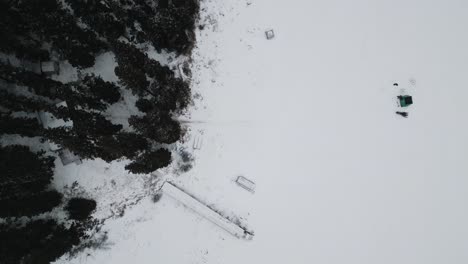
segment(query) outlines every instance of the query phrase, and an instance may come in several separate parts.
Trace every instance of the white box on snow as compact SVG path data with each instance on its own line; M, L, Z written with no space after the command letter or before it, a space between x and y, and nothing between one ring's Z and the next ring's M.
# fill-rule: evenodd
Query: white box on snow
M268 29L265 33L267 39L269 40L274 38L275 36L274 32L271 28L269 31Z
M252 181L248 179L243 176L238 176L235 182L240 186L250 192L254 193L255 191L256 184Z

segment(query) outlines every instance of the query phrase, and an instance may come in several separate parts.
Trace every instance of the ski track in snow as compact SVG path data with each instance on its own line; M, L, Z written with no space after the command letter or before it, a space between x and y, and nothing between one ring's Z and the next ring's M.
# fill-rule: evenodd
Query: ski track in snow
M342 1L269 1L265 0L223 1L202 1L201 24L206 26L197 34L198 43L192 58L192 92L199 95L184 120L189 132L181 146L192 150L195 157L194 169L179 175L170 168L159 173L224 213L237 218L256 233L252 241L239 240L165 196L155 204L149 198L151 177L125 174L122 163L110 164L107 173L97 161L89 162L85 171L70 167L61 168L59 186L69 185L79 176L87 191L104 208L113 203L143 193L141 200L125 211L124 216L109 219L103 228L109 232L109 248L101 250L88 250L71 259L64 257L56 263L122 264L171 263L179 264L204 263L296 263L417 264L468 263L468 216L466 209L468 178L468 127L465 122L468 109L465 73L468 69L468 58L466 30L468 3L453 0L445 1ZM396 96L401 89L414 96L415 104L408 109L408 119L397 116ZM256 194L248 193L233 182L240 174L256 182ZM276 38L266 41L264 31L272 28ZM111 213L98 209L98 217L106 217Z

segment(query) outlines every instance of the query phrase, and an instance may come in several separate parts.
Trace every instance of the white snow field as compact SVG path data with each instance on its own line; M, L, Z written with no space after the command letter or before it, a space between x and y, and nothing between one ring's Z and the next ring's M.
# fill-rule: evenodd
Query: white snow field
M205 28L198 32L198 46L193 53L193 91L199 99L185 118L189 130L186 142L181 145L194 150L195 162L193 169L178 176L165 170L167 178L255 232L254 238L249 241L237 238L166 196L154 204L148 196L126 210L123 217L109 219L102 229L108 231L109 239L105 249L87 250L70 259L64 257L57 263L138 264L164 263L168 264L309 263L332 264L468 264L468 1L458 0L309 0L274 1L270 0L204 0L201 21ZM414 98L414 104L408 108L408 119L397 115L396 97L403 89ZM234 182L240 174L256 183L255 193L246 192ZM267 41L264 33L273 28L276 37Z
M236 224L199 201L196 197L194 197L190 194L169 182L166 182L162 187L163 194L171 197L196 213L210 221L214 224L225 230L234 236L239 238L248 239L252 239L253 236L247 232L241 227Z

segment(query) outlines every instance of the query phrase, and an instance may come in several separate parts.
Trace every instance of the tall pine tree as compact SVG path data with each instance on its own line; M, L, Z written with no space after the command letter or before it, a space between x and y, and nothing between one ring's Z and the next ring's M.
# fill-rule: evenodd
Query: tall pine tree
M45 189L52 179L54 166L54 158L49 156L45 156L43 152L32 152L27 146L14 145L10 145L12 146L0 147L0 176L0 200L5 199L28 197L32 194L41 192Z

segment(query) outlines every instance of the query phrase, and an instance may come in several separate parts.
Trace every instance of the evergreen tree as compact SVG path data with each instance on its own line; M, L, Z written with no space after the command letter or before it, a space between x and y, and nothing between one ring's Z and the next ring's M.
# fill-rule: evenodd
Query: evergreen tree
M198 12L199 12L199 3L195 0L188 0L184 1L172 1L172 4L165 8L159 9L154 16L147 20L141 21L142 29L147 34L149 39L155 47L166 49L170 51L175 51L179 53L186 53L190 52L195 40L193 33Z
M108 162L124 157L131 159L135 157L144 150L148 149L150 145L147 139L138 134L125 132L121 132L111 136L105 136L98 138L97 145L98 145L99 157Z
M48 51L42 48L42 43L29 36L22 25L24 24L21 14L16 9L11 8L10 4L5 1L0 1L0 39L2 40L0 43L0 51L7 54L15 54L18 58L32 61L49 60L50 56Z
M113 83L105 81L99 76L91 75L86 75L83 79L78 90L85 90L92 94L97 98L99 98L106 102L106 103L111 104L115 103L119 101L121 97L121 95L119 91L119 87Z
M19 134L25 136L43 135L51 141L69 149L83 158L100 158L109 161L125 157L133 161L125 167L133 173L148 173L171 164L171 152L166 149L151 151L156 142L169 144L179 140L181 133L180 124L171 118L172 114L186 107L190 99L190 92L188 84L175 76L172 70L151 59L132 44L151 41L157 50L165 49L182 53L190 51L193 46L193 30L198 9L198 0L145 1L129 0L118 1L78 0L32 0L28 1L0 1L0 52L33 61L50 60L50 53L62 60L67 59L74 67L85 68L93 66L97 54L111 47L115 54L118 65L114 71L124 85L140 97L136 106L146 115L142 117L133 116L129 122L138 133L121 132L122 127L107 120L102 113L109 105L118 102L121 97L118 86L94 75L88 75L78 82L64 84L39 74L0 62L0 80L26 87L37 96L18 95L18 91L0 91L0 134ZM34 153L27 147L14 145L0 148L0 217L31 216L50 211L61 202L61 194L47 189L53 174L54 158L45 156L44 152ZM0 223L0 263L50 263L78 243L83 233L82 227L74 225L68 228L52 220L31 221L21 228ZM23 112L32 113L38 111L49 112L57 118L73 121L73 126L44 129L32 118L19 117L12 112ZM97 204L91 200L77 198L71 200L67 206L71 219L87 221ZM58 101L66 101L69 107L55 107ZM120 42L125 38L127 42Z
M90 1L70 0L66 0L71 6L76 16L80 17L82 21L93 28L98 33L109 40L115 40L126 34L125 24L119 20L122 18L118 14L123 11L117 2L101 1Z
M0 200L27 197L35 193L40 192L45 189L52 179L54 166L54 158L49 156L45 156L43 152L31 152L28 147L17 145L10 145L12 146L0 147L0 176Z
M190 88L188 84L181 79L175 77L173 72L166 66L163 66L158 62L149 58L142 52L132 45L117 41L114 45L114 50L119 66L115 68L115 72L125 86L132 90L136 94L141 96L150 95L154 97L155 107L162 111L173 111L179 109L185 108L188 104L190 100ZM147 81L151 78L151 82Z
M150 77L162 85L166 85L168 81L174 78L174 73L170 68L166 66L162 66L158 61L153 60L149 58L144 54L143 55L145 56L145 60L144 60L142 65L144 70L148 75Z
M179 110L187 107L190 101L190 89L189 84L178 78L170 78L166 83L162 84L155 82L150 86L150 89L154 95L153 102L156 109L166 112Z
M153 152L146 152L140 156L134 161L126 166L125 168L131 172L137 174L145 174L150 173L158 169L163 168L169 165L172 160L170 151L166 149L159 149Z
M67 228L63 225L59 224L54 220L37 220L29 223L23 227L12 226L4 223L0 224L0 258L2 263L9 264L23 263L26 264L48 264L54 261L80 242L80 238L85 235L82 227L78 225L74 224Z
M101 114L93 112L89 112L77 109L70 109L70 115L73 122L73 130L81 137L87 137L92 138L97 136L112 135L118 132L122 129L122 125L118 124L113 124L103 116Z
M69 109L70 114L70 118L73 122L73 127L68 128L64 127L51 128L45 130L45 137L53 142L69 149L76 154L85 159L101 158L107 161L111 161L118 158L122 157L124 153L129 153L129 151L139 146L138 144L131 146L118 146L120 137L115 135L122 129L122 125L113 124L100 114L76 109ZM119 152L112 152L111 150L121 149ZM131 143L139 143L134 141ZM122 149L127 148L127 150Z
M156 142L169 144L175 142L180 139L181 133L181 128L179 123L171 118L169 114L161 112L155 111L147 113L144 117L134 116L130 117L129 122L136 130L146 137L155 140Z
M138 109L140 111L144 113L147 113L155 109L155 104L153 101L155 100L152 100L144 98L141 98L137 100L135 105Z
M114 69L115 73L119 78L123 85L130 89L134 94L143 95L147 93L147 89L149 85L144 69L141 65L147 59L146 55L141 52L136 48L131 45L121 42L115 42L113 45L113 50L116 55L118 66Z
M106 48L105 44L97 38L97 36L91 30L83 28L77 25L77 21L62 5L58 0L32 0L27 2L19 1L11 4L12 9L16 9L22 18L22 25L30 35L35 35L39 36L48 42L61 54L66 57L73 66L81 68L93 67L96 53Z
M93 211L96 209L96 202L93 200L82 198L72 198L68 203L65 209L68 211L70 220L71 219L78 220L82 221L88 219Z
M140 51L139 49L132 45L127 43L117 41L113 43L113 50L116 55L116 58L119 65L125 68L127 65L128 67L132 66L136 68L143 73L148 75L149 77L157 79L160 83L165 83L175 75L167 66L163 66L158 62L149 58L146 54Z
M64 85L60 82L47 78L39 74L5 64L0 62L0 79L8 83L13 83L19 85L25 86L32 89L36 94L54 99L60 98L59 93L64 89Z
M104 111L108 106L102 99L98 97L87 88L85 84L79 83L72 83L67 85L67 87L61 91L61 98L66 101L68 106L72 108L78 108L89 110Z
M38 122L37 118L13 117L9 115L0 113L0 134L17 134L28 137L34 137L42 135L42 126Z
M120 65L115 68L114 72L119 78L122 84L129 89L135 94L140 96L144 95L147 90L149 83L144 72L132 65L128 65L122 66Z
M60 204L62 199L62 195L56 191L45 191L34 194L29 195L19 199L17 198L2 200L0 200L0 217L11 217L32 216L51 211L52 209Z
M11 111L20 112L20 111L27 112L31 113L43 110L47 110L53 107L52 104L44 100L37 98L28 97L20 95L9 93L4 90L0 90L0 106L1 106Z
M78 135L73 129L69 128L61 127L53 128L46 129L44 134L46 138L56 144L69 149L83 159L93 159L99 157L98 153L98 148L93 138Z

